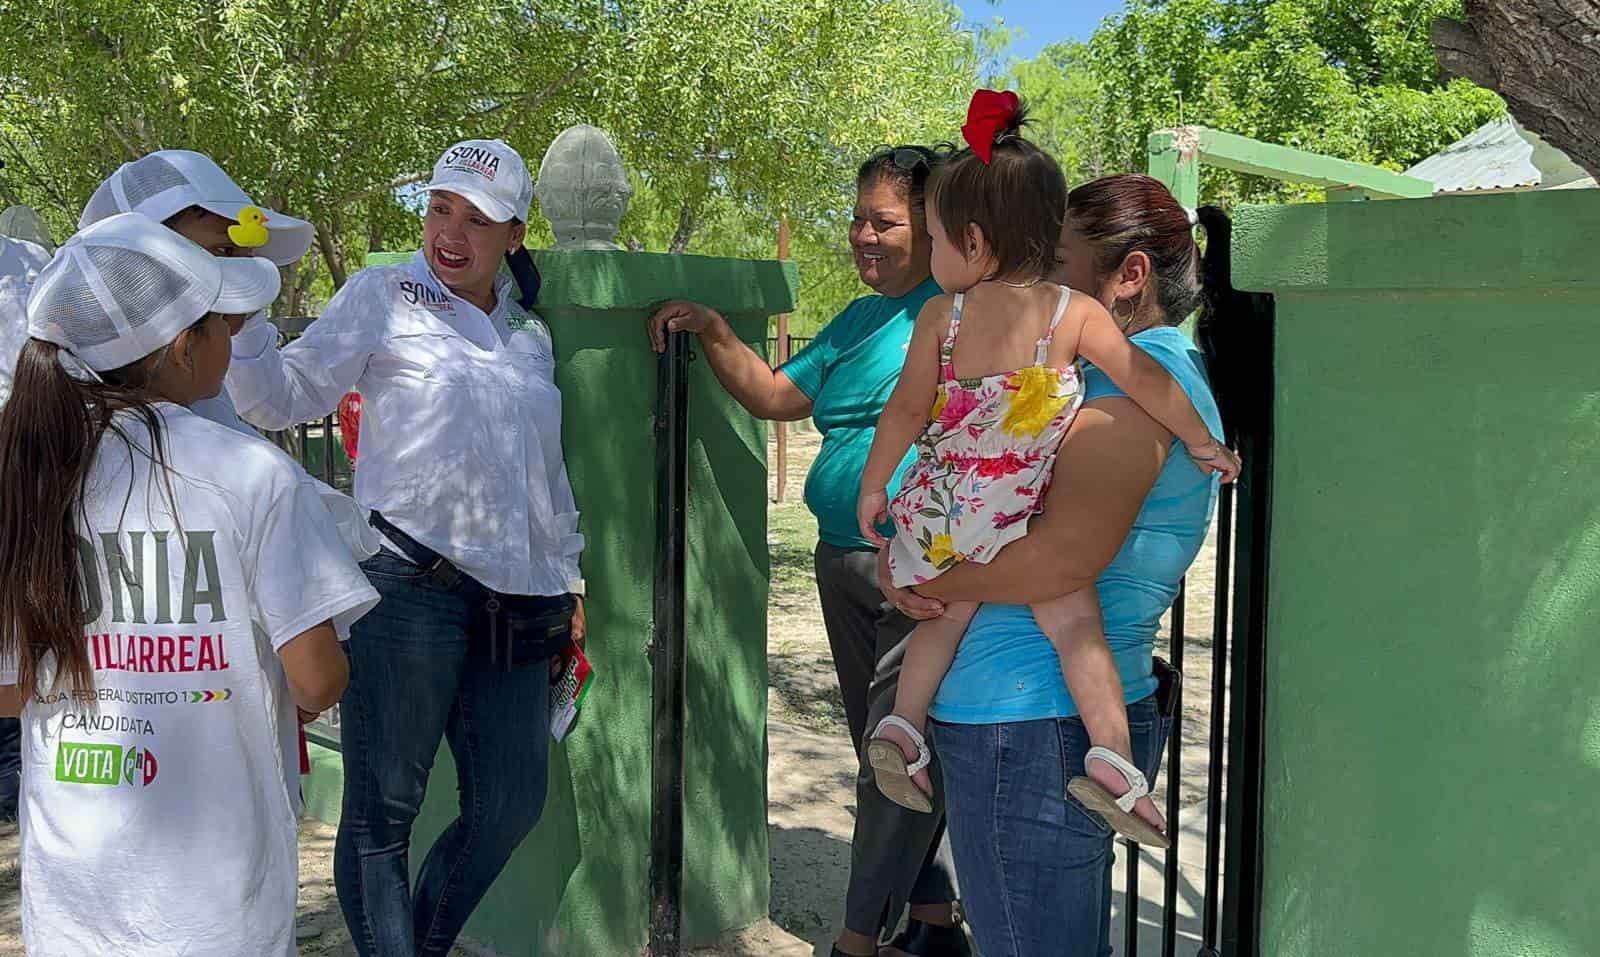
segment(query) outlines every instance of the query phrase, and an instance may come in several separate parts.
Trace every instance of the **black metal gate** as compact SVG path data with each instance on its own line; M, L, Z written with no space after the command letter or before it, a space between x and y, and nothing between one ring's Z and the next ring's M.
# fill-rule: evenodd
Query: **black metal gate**
M1270 296L1236 292L1225 281L1214 312L1196 330L1231 443L1244 457L1245 470L1236 486L1221 489L1216 522L1216 565L1211 658L1209 738L1204 816L1204 877L1199 902L1199 941L1179 939L1179 894L1186 849L1180 827L1183 743L1183 682L1178 683L1175 724L1167 744L1166 813L1174 843L1165 853L1159 924L1161 957L1255 957L1259 952L1261 890L1267 573L1272 463L1272 351L1274 307ZM1126 841L1122 955L1137 957L1140 947L1139 863L1145 851ZM1169 646L1170 662L1181 675L1185 670L1187 586L1173 605ZM1227 247L1228 235L1209 237Z

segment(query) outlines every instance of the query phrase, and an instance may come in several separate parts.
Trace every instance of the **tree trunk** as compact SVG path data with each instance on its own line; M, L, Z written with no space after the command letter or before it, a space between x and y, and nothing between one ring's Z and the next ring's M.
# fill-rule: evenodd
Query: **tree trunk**
M669 246L669 253L676 254L681 254L685 252L698 225L699 216L697 210L693 205L686 203L680 209L678 224Z
M292 285L286 286L287 301L285 310L278 315L299 317L306 314L306 303L318 272L313 260L303 260L291 267ZM285 305L285 296L280 296L279 305Z
M367 252L378 252L383 251L384 236L382 214L375 208L369 208L368 248ZM375 207L376 203L371 205Z
M1466 22L1441 19L1432 24L1431 38L1443 69L1500 93L1518 122L1564 152L1592 175L1600 174L1600 52L1600 0L1465 0Z
M325 262L329 270L335 290L341 288L347 278L344 264L340 253L329 228L321 224L317 224L315 228L317 241Z

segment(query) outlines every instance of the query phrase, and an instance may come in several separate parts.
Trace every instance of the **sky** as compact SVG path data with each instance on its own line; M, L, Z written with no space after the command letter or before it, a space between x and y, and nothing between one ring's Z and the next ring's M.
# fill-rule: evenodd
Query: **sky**
M1087 39L1104 16L1123 9L1123 0L972 0L958 0L958 5L969 20L985 24L998 16L1010 27L1020 28L1025 34L1014 42L1009 54L1026 60L1033 57L1047 44L1066 39Z

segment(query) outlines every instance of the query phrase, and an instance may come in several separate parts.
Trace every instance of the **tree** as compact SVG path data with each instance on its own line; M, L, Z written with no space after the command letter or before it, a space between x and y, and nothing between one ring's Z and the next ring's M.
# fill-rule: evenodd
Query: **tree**
M52 4L0 0L0 63L6 63L0 94L0 157L7 159L6 185L33 200L64 236L95 183L120 163L160 147L191 147L221 158L235 178L262 202L314 221L325 266L337 284L349 270L348 252L393 219L389 191L394 184L425 174L440 145L468 132L513 135L579 63L586 2L524 4L494 0L235 0L77 0ZM308 290L307 274L289 284L291 301Z
M1565 152L1593 175L1600 175L1600 88L1595 83L1600 74L1600 5L1588 0L1466 0L1464 22L1444 17L1433 23L1432 38L1440 62L1447 72L1493 89L1505 97L1510 111L1522 124Z
M1436 15L1460 8L1457 0L1134 0L1122 14L1107 19L1086 43L1049 47L1039 59L1013 68L1012 80L1040 108L1041 139L1063 143L1056 148L1073 180L1144 167L1147 136L1154 130L1195 123L1263 140L1395 169L1411 165L1502 112L1503 106L1493 92L1442 75L1428 45L1427 25ZM1304 197L1314 190L1206 169L1202 187L1209 200L1260 201Z
M977 72L978 42L945 0L261 0L0 0L0 180L0 200L38 206L59 236L69 235L93 186L119 164L158 147L190 147L217 157L258 200L318 225L318 254L289 276L280 310L302 311L357 267L365 249L416 243L418 217L396 199L426 176L443 145L467 136L502 136L535 166L558 130L581 120L608 129L637 177L640 194L624 226L645 248L714 251L756 237L765 256L780 214L794 222L799 246L828 233L839 248L853 164L875 144L952 136ZM548 237L547 225L536 216L529 230Z
M796 220L837 217L841 190L856 160L875 145L949 135L957 127L977 69L975 38L961 29L958 10L943 0L631 0L618 4L612 28L618 38L592 66L593 93L578 116L611 131L626 159L648 183L658 210L670 216L669 250L685 251L717 198L726 197L773 223L780 214Z

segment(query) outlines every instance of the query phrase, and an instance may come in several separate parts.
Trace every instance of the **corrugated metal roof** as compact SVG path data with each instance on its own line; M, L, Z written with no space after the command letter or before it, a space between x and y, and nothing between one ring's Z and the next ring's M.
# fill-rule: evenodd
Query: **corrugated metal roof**
M1533 161L1534 147L1524 136L1512 119L1508 116L1489 123L1435 155L1406 170L1406 174L1433 182L1436 193L1525 188L1538 186L1544 177Z

